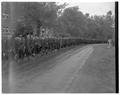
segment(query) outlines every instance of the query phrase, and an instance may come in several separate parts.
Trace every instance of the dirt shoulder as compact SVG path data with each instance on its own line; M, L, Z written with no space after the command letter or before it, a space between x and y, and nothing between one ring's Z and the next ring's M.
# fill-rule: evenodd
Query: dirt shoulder
M72 82L71 86L68 90L68 92L79 93L114 93L115 91L115 49L114 47L110 48L107 48L107 45L92 45L94 46L94 50L93 52L86 62L82 69L81 68L77 75L73 82Z

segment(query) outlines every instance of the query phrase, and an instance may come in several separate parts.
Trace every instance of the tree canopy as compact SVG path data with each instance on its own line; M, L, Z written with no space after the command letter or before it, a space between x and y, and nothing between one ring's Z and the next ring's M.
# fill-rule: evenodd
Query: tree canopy
M107 39L112 38L113 33L113 29L114 30L112 26L114 23L114 18L111 11L109 11L105 14L107 15L100 16L96 15L92 16L91 17L89 13L84 14L81 12L77 6L65 8L68 5L64 3L65 4L58 5L54 2L37 2L29 3L31 2L27 2L25 3L18 3L19 6L23 8L24 14L21 14L23 18L22 19L22 20L18 22L17 26L17 30L16 34L18 35L22 34L21 35L33 34L35 31L39 36L41 26L42 27L47 28L52 30L57 37L78 37L96 39ZM23 31L24 30L26 31Z

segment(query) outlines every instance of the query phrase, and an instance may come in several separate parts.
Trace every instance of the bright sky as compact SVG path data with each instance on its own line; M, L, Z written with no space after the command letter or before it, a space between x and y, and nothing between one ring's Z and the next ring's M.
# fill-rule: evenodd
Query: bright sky
M114 15L115 9L115 3L113 2L95 2L97 3L93 2L88 3L90 2L69 2L69 6L79 6L80 11L82 11L84 13L89 13L91 15L96 15L94 14L99 15L105 15L110 9Z

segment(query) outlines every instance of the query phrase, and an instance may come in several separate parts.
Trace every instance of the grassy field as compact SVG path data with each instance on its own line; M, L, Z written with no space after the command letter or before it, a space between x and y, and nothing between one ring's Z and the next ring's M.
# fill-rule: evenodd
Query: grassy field
M69 88L69 91L75 93L83 92L84 94L84 92L88 93L92 92L93 93L114 93L115 91L115 49L114 47L110 48L107 48L107 45L92 45L94 46L94 50L90 57L89 57L87 61L83 67L79 72L77 75L77 76L71 85L71 88Z

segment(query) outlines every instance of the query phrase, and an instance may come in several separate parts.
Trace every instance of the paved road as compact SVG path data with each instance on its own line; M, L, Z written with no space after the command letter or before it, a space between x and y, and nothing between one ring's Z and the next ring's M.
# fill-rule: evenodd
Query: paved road
M91 46L85 46L85 47L77 49L77 50L68 51L67 54L63 55L65 54L57 56L58 57L53 59L56 61L51 61L57 63L57 65L52 67L51 70L48 71L43 74L36 77L34 77L34 79L30 81L25 81L25 82L21 84L22 83L17 83L17 82L14 78L13 81L10 83L12 83L10 89L11 87L10 92L23 92L23 93L27 92L40 93L38 92L42 93L46 92L47 93L53 93L58 92L56 93L62 92L62 93L66 92L72 82L75 78L76 74L82 67L85 63L88 58L93 51L95 49ZM34 72L34 71L35 70L31 71ZM12 77L16 78L13 76L12 76ZM38 70L37 72L39 72ZM22 77L21 78L22 80Z

